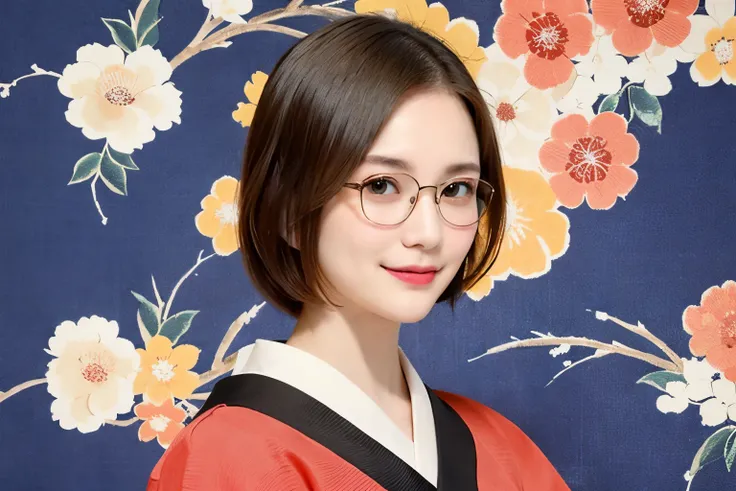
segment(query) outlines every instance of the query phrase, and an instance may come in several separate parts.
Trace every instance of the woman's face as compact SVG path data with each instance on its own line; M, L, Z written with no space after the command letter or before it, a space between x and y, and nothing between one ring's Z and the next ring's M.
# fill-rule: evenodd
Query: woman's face
M345 188L324 207L318 250L320 266L335 292L328 292L333 301L358 314L371 314L387 320L404 323L416 322L425 317L460 268L473 242L478 225L459 227L448 224L439 213L434 200L435 188L422 190L411 214L403 223L391 226L378 225L368 220L361 209L361 193L356 189ZM375 174L407 173L414 177L420 186L437 185L455 177L480 178L478 142L470 116L460 98L443 91L424 91L410 94L397 106L363 162L351 177L350 182L360 182ZM398 187L384 181L375 184L363 193L370 193L378 207L385 207L385 201L397 198ZM437 273L423 275L399 272L412 267L437 269ZM457 164L463 164L468 170L457 170Z

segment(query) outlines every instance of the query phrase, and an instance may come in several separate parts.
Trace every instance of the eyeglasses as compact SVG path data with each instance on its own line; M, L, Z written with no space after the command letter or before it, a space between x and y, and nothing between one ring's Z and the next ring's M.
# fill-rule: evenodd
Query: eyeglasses
M375 174L358 183L345 183L345 187L360 191L362 211L370 222L380 225L397 225L408 219L416 204L420 191L426 188L435 188L435 202L440 214L445 221L454 226L468 226L477 223L488 209L494 193L493 187L487 182L477 178L461 177L453 178L436 186L422 186L409 174L397 173L395 174Z

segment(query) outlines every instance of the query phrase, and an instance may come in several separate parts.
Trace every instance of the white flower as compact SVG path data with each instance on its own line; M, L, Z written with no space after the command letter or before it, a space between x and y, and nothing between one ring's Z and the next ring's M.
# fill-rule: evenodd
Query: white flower
M83 433L95 431L107 420L115 420L118 414L124 414L130 411L134 401L133 383L140 365L140 357L130 341L118 337L119 328L116 322L93 315L89 318L83 317L76 323L66 320L56 327L55 334L49 341L49 349L44 350L55 357L49 362L46 377L48 381L48 392L56 398L51 405L52 419L60 422L61 427L68 430L77 429Z
M588 76L579 76L575 77L575 72L573 72L574 81L568 91L564 93L565 88L571 83L568 82L551 90L553 94L565 93L558 99L556 104L559 111L564 114L581 114L590 120L595 116L592 106L598 99L599 93L597 84Z
M691 29L690 33L680 46L683 51L689 53L695 61L690 67L691 78L700 86L710 86L715 84L722 78L726 84L736 85L736 60L734 56L734 39L736 32L735 4L734 0L705 0L705 7L708 15L694 15L689 17L691 24Z
M713 393L715 397L707 400L700 407L700 414L702 418L702 424L709 426L716 426L725 422L727 418L736 421L736 384L726 379L722 378L712 382Z
M595 36L596 40L587 54L574 57L573 59L578 62L575 66L578 74L587 77L592 77L600 94L611 94L617 92L622 86L621 79L626 76L628 63L624 57L614 48L611 35L605 35L603 30L600 26L596 26Z
M241 16L247 14L252 10L253 6L252 0L201 0L204 6L211 10L211 13L214 18L221 18L227 22L236 23L247 23Z
M659 396L656 402L657 408L663 413L682 413L687 407L691 401L695 402L700 401L713 396L713 389L711 383L714 375L718 372L705 360L698 360L696 357L689 360L683 358L683 376L687 382L676 381L667 383L665 388L666 394Z
M524 63L523 57L513 60L505 56L496 43L484 49L488 59L482 66L476 81L493 116L499 137L504 165L531 170L540 170L538 155L539 150L544 141L549 137L552 125L557 117L554 101L549 93L530 86L523 75Z
M105 46L96 43L78 48L77 62L66 66L57 85L62 94L72 99L65 114L68 122L74 126L80 128L86 137L94 140L104 138L114 150L129 154L155 138L154 126L161 131L170 129L173 122L180 123L181 105L180 93L169 80L172 73L171 66L161 53L150 46L143 46L125 58L124 52L116 45Z
M657 96L662 96L667 94L672 90L672 85L668 77L676 71L677 67L678 56L682 54L682 50L678 48L669 48L653 42L651 46L642 54L635 59L629 64L627 72L627 78L633 82L644 82L644 89L651 94Z

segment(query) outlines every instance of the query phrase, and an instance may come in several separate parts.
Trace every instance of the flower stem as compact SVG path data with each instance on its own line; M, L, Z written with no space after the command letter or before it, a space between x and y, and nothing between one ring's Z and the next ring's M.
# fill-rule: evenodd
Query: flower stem
M4 392L0 392L0 403L14 395L24 390L35 386L40 385L47 383L47 378L41 378L27 381L17 385L9 390Z
M39 67L35 63L31 67L34 72L20 77L16 79L9 83L0 83L0 98L5 98L9 97L10 93L10 88L16 86L18 82L24 79L33 77L46 75L51 76L58 78L61 78L61 75L55 72L45 70Z

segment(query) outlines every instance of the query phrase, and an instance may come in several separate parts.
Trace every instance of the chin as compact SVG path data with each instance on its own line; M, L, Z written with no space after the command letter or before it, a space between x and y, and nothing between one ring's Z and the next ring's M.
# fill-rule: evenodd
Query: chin
M385 302L377 313L386 319L403 324L414 323L418 322L424 319L430 312L435 303L434 301L429 302L425 299L414 299L408 298L404 300L399 297L395 297L390 301Z

